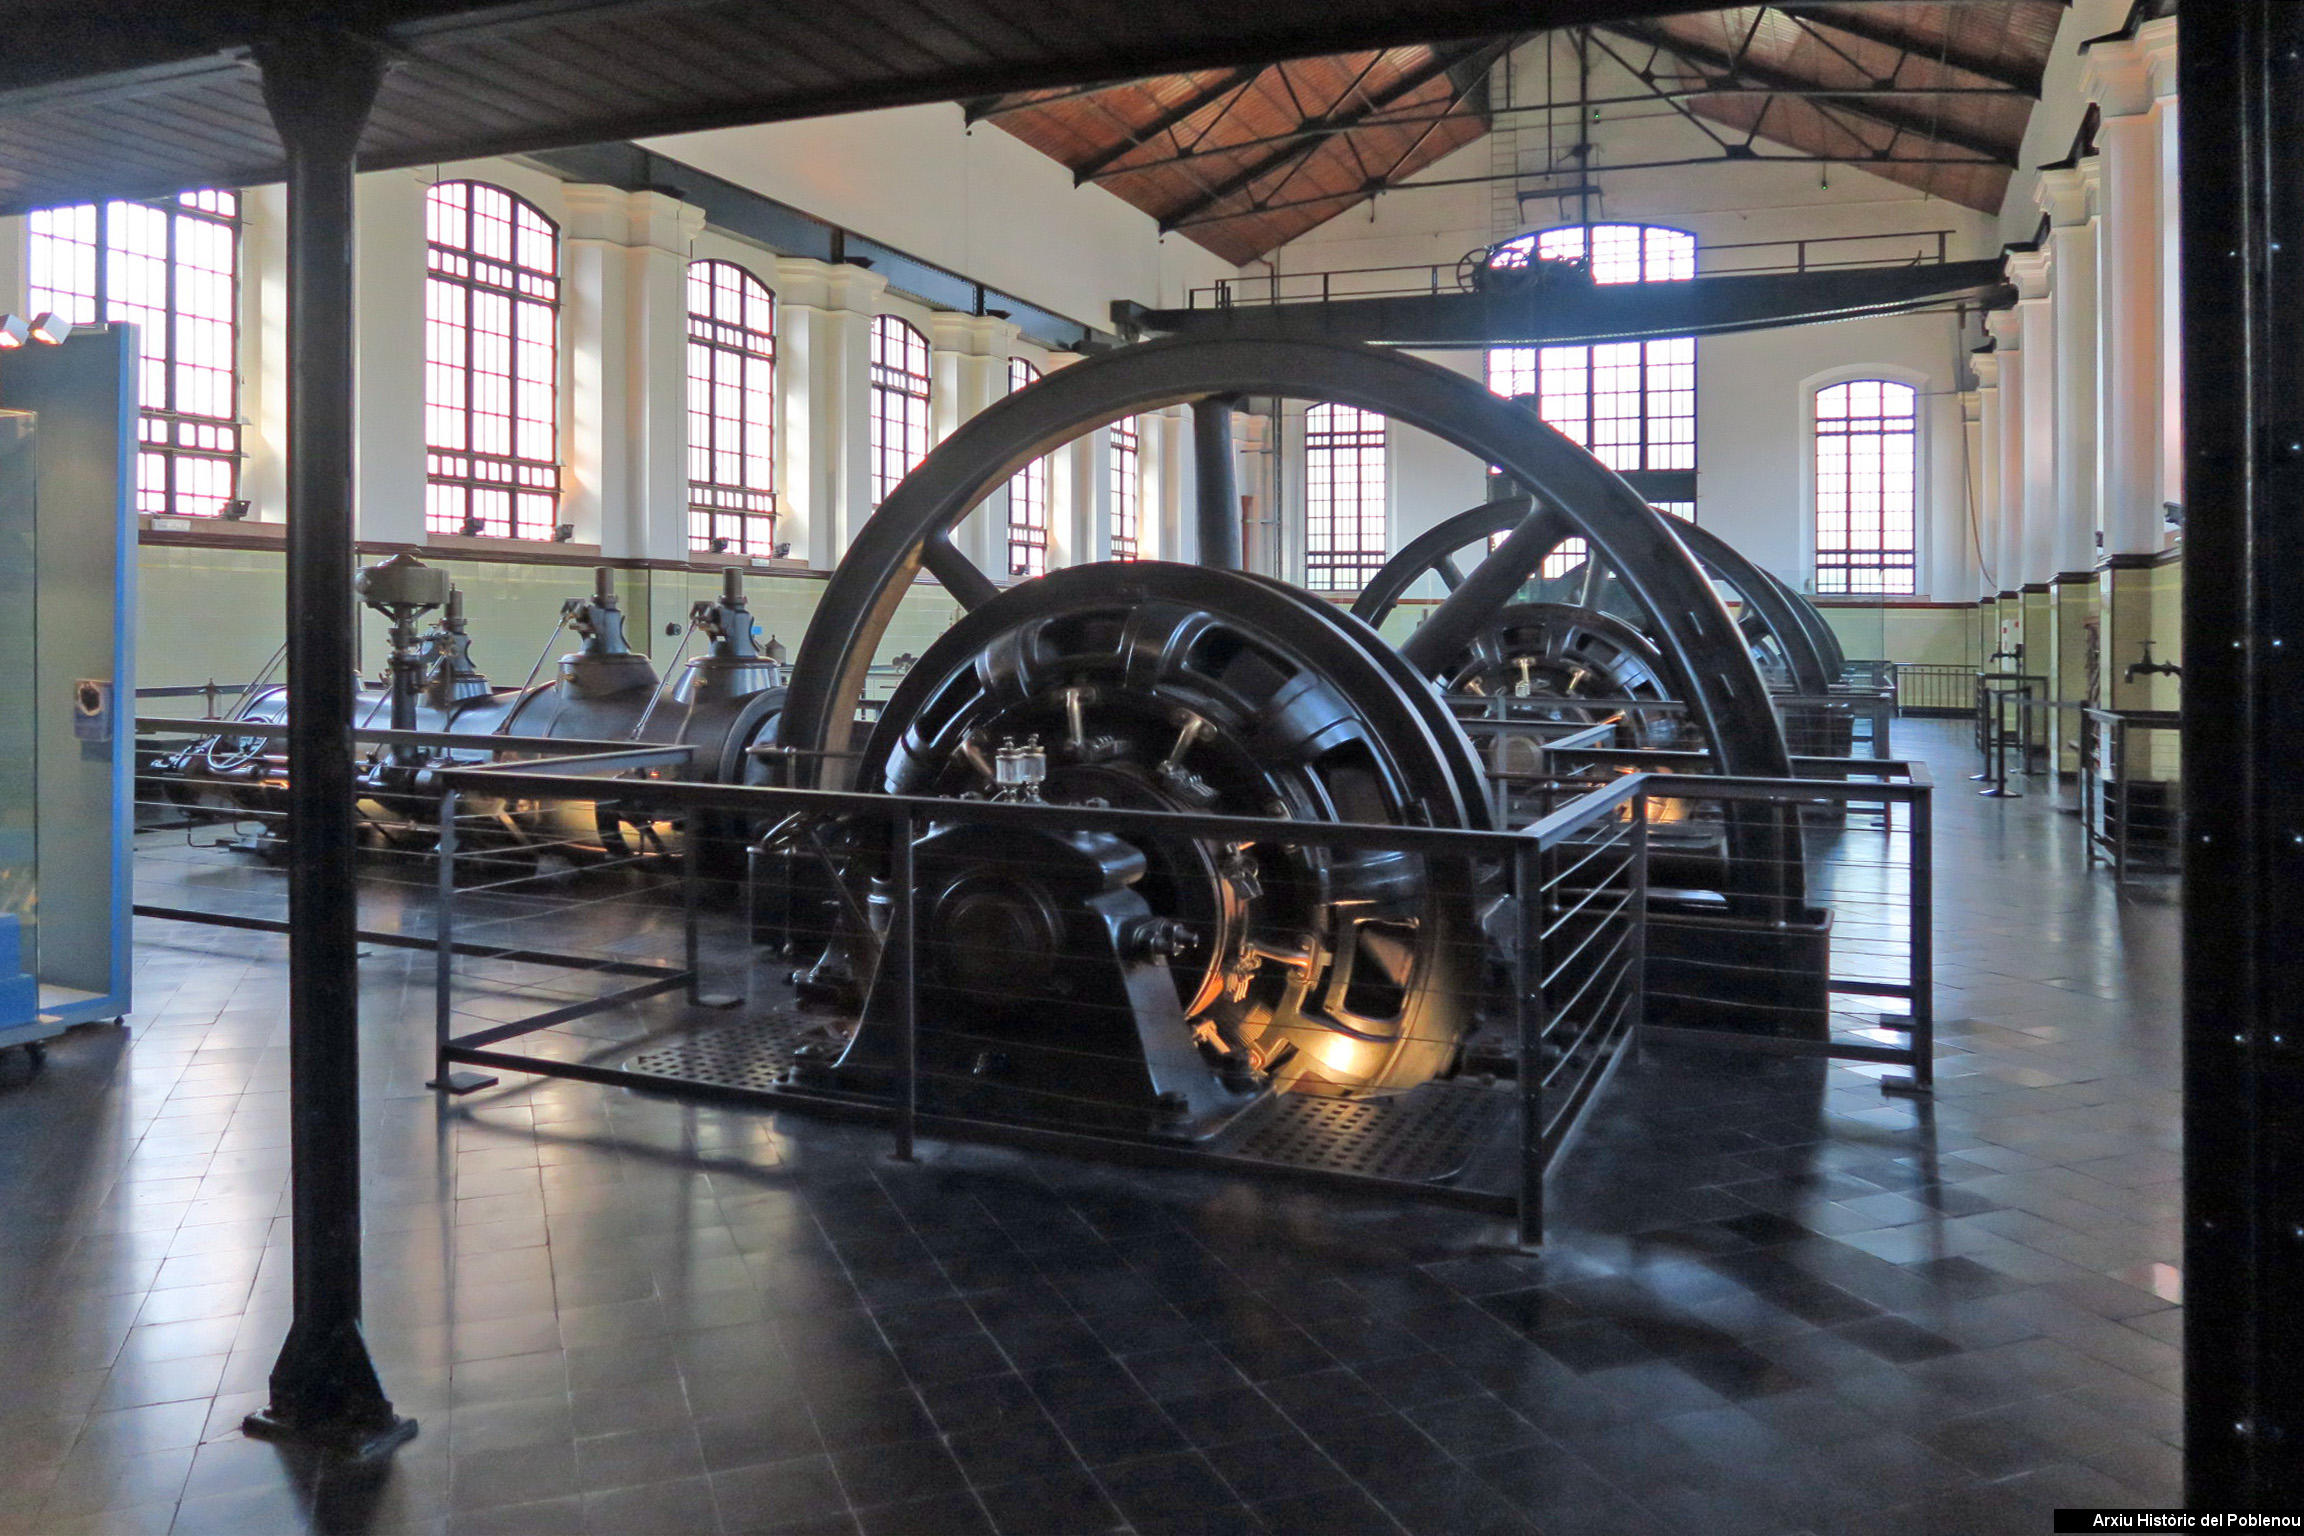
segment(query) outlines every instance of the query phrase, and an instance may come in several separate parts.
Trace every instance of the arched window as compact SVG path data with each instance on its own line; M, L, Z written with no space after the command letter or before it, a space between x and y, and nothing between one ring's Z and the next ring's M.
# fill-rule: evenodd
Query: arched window
M139 326L139 450L136 506L141 514L215 516L236 496L240 453L236 364L239 226L237 193L206 189L152 202L117 201L36 211L29 216L29 305L32 312L52 311L78 324L130 322Z
M690 263L687 282L688 457L690 547L715 553L773 554L776 506L773 478L774 362L774 297L756 277L731 262L712 260Z
M1386 476L1386 423L1382 416L1345 405L1325 403L1312 407L1306 416L1306 583L1315 590L1356 591L1382 566L1387 555Z
M1819 388L1815 397L1815 589L1821 593L1909 594L1916 591L1917 447L1917 390L1889 380L1864 379Z
M1141 469L1141 431L1139 418L1132 417L1112 423L1108 429L1110 449L1110 490L1109 533L1111 557L1116 560L1133 560L1139 558Z
M1032 461L1014 475L1009 484L1007 541L1009 573L1012 577L1033 577L1045 574L1048 539L1049 465L1046 456ZM1010 358L1008 372L1008 391L1013 394L1040 379L1041 371L1023 358Z
M877 507L927 452L931 378L928 342L919 330L894 315L876 316L872 333L870 450L873 506Z
M1695 340L1686 337L1594 345L1492 348L1488 355L1489 387L1508 397L1535 395L1541 419L1585 447L1654 502L1692 505L1695 493ZM1687 232L1643 225L1603 224L1565 227L1523 236L1492 249L1491 266L1521 266L1533 260L1589 260L1594 283L1686 280L1696 274L1696 241Z
M470 180L433 185L427 196L426 371L427 531L547 540L554 536L559 503L557 227L533 205L501 188Z

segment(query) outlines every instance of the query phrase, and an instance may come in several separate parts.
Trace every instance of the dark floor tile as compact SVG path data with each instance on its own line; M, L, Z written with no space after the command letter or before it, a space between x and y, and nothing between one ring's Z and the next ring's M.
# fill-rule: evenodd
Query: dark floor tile
M1356 1366L1355 1373L1391 1407L1405 1409L1421 1404L1477 1395L1482 1389L1479 1380L1447 1358L1434 1351L1385 1359Z
M1428 1404L1406 1410L1404 1416L1449 1455L1463 1459L1538 1441L1544 1437L1535 1426L1490 1393Z
M1179 1452L1188 1448L1183 1434L1147 1400L1143 1406L1130 1405L1080 1410L1053 1415L1058 1428L1080 1456L1091 1468L1151 1455Z
M1960 1345L1898 1317L1884 1316L1845 1325L1833 1330L1839 1337L1853 1342L1886 1360L1901 1364L1934 1359L1960 1353Z
M858 1511L857 1519L864 1536L994 1536L994 1528L973 1494L957 1493L885 1505Z
M1273 1536L1335 1536L1342 1532L1353 1532L1357 1536L1385 1536L1405 1529L1388 1512L1358 1489L1331 1489L1252 1506L1250 1511Z
M828 1456L811 1456L783 1462L767 1463L713 1474L710 1481L724 1529L735 1536L776 1526L848 1515L849 1503Z
M947 1446L970 1483L978 1487L1076 1469L1075 1452L1055 1425L1044 1417L1004 1419L982 1429L950 1434Z
M967 1481L952 1454L938 1437L832 1449L831 1458L852 1506L860 1512L877 1505L910 1501L964 1491Z
M1202 1448L1294 1432L1293 1423L1265 1394L1255 1388L1245 1388L1171 1400L1162 1405L1167 1416L1193 1445Z
M1095 1478L1081 1471L977 1487L976 1493L1000 1536L1099 1536L1123 1527L1123 1519Z
M1204 1456L1194 1451L1146 1458L1097 1468L1096 1477L1113 1503L1131 1523L1182 1518L1234 1502L1233 1494Z
M1370 1480L1369 1491L1390 1515L1415 1536L1541 1536L1541 1527L1468 1468L1451 1466L1405 1472Z
M1340 1467L1310 1440L1292 1431L1285 1435L1230 1443L1205 1451L1206 1459L1243 1502L1256 1503L1328 1487L1347 1485L1350 1480Z
M589 1536L707 1536L721 1529L717 1506L708 1480L697 1478L629 1486L585 1495L582 1516Z
M788 1404L781 1408L754 1413L697 1420L694 1430L707 1472L719 1472L770 1461L784 1461L817 1454L824 1449L811 1415L803 1404Z

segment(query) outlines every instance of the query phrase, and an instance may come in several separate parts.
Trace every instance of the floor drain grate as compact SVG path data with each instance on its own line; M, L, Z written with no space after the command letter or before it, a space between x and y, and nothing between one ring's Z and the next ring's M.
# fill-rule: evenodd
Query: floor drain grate
M791 1014L772 1013L715 1028L632 1056L625 1070L674 1080L741 1089L772 1090L788 1086L797 1048L808 1040L822 1037L822 1022Z
M1395 1098L1353 1101L1292 1094L1275 1097L1256 1107L1224 1137L1227 1153L1295 1166L1419 1182L1436 1182L1455 1176L1511 1120L1517 1099L1510 1091L1467 1084L1434 1083Z

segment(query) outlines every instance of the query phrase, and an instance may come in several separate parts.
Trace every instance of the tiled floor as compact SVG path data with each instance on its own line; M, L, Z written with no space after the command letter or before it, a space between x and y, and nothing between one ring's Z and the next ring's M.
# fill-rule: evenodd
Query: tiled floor
M2178 1493L2175 910L2082 872L2076 832L2041 800L1978 800L1956 732L1922 723L1905 732L1937 762L1943 1057L1933 1110L1885 1099L1857 1073L1755 1058L1652 1054L1627 1067L1555 1183L1554 1241L1540 1258L1512 1255L1488 1223L1206 1179L935 1147L919 1166L887 1162L880 1136L563 1084L513 1084L442 1110L424 1090L426 1040L401 1014L408 958L376 956L368 1033L369 1334L388 1388L423 1431L386 1466L329 1472L241 1436L286 1322L284 978L277 941L153 923L143 933L133 1028L74 1035L31 1082L11 1057L0 1086L0 1536L94 1533L934 1533L1552 1533L2041 1532L2052 1505L2173 1503Z

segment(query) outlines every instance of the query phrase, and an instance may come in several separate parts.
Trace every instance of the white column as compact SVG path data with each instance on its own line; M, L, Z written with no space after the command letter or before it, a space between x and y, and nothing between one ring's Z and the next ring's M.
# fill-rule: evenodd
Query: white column
M2042 171L2034 195L2050 220L2049 245L2053 260L2052 310L2054 339L2055 518L2051 541L2049 577L2090 572L2095 564L2096 486L2096 405L2097 227L2090 219L2089 178L2077 166Z
M779 367L784 405L779 462L781 523L795 555L824 570L834 566L872 509L869 464L869 380L871 323L887 280L860 267L827 264L803 257L776 261L776 287L779 297Z
M356 187L355 275L356 417L355 466L356 531L361 539L416 544L425 543L426 445L425 409L426 207L430 175L399 171L360 177Z
M1997 595L1998 480L2000 359L1993 353L1976 353L1970 360L1980 387L1962 396L1963 420L1967 449L1965 494L1974 523L1974 542L1969 558L1977 562L1977 584L1987 599Z
M2054 575L2057 507L2057 363L2056 316L2050 296L2053 266L2052 254L2046 250L2011 253L2007 266L2018 290L2023 333L2022 444L2023 515L2019 573L2026 584L2046 582Z
M1992 549L1995 576L2001 592L2014 592L2023 586L2024 458L2025 415L2022 407L2024 384L2022 317L2017 309L1997 311L1987 317L1987 327L1994 340L1999 367L1995 505L1997 510L1996 536Z
M1014 325L995 317L940 311L929 317L928 333L931 349L931 446L939 442L1006 392L1008 358L1018 333ZM995 580L1003 579L1007 570L1004 556L1008 490L1003 482L965 520L954 536L957 547Z
M2178 449L2175 414L2180 400L2172 375L2178 364L2171 293L2177 277L2173 154L2175 33L2172 19L2150 22L2133 38L2092 43L2083 57L2083 85L2101 112L2097 133L2101 186L2098 472L2107 554L2152 553L2161 548L2161 504Z
M628 192L614 187L573 185L565 189L562 343L569 360L562 521L574 524L576 541L599 544L607 556L681 560L689 555L686 521L685 282L689 243L704 224L703 211L656 192Z

